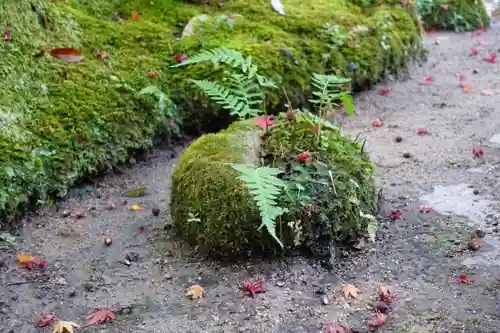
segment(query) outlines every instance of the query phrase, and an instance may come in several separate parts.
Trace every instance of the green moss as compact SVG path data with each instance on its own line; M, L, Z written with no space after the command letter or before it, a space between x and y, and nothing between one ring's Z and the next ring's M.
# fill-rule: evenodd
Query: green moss
M289 210L277 223L276 230L285 247L285 252L291 249L305 247L310 249L337 241L354 240L366 233L368 222L361 214L373 214L375 193L373 179L374 167L360 144L342 135L336 130L325 131L324 139L328 142L328 148L323 151L326 157L322 160L320 153L314 155L318 163L302 164L294 157L304 151L317 152L319 148L310 122L304 118L298 118L294 123L281 122L264 136L263 141L251 120L235 123L228 129L216 134L205 135L198 139L181 155L179 163L172 176L171 213L181 237L201 251L219 257L232 258L246 254L259 255L279 252L280 248L266 231L257 231L260 224L259 213L246 187L237 179L238 175L228 164L237 163L258 166L259 156L256 149L263 147L267 157L265 164L285 171L282 176L289 186L279 200L279 205ZM310 174L313 178L301 182L295 171L300 170ZM325 173L322 167L328 165L334 174ZM300 184L301 190L297 192L295 184Z
M428 29L437 29L459 31L470 31L484 27L489 27L490 23L490 18L486 11L483 0L418 0L416 4L425 26Z
M246 255L248 251L262 252L268 250L272 243L268 241L269 237L262 232L256 231L260 223L259 213L246 188L237 178L237 173L226 163L252 163L252 159L248 159L248 153L253 150L250 127L243 125L234 127L216 134L207 134L200 137L182 153L177 167L172 174L171 212L176 227L182 238L192 245L198 247L199 251L219 256L230 257L241 255Z

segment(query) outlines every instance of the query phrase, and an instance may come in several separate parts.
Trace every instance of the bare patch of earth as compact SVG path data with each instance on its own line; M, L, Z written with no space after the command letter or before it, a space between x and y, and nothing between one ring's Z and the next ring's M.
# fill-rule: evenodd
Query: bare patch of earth
M74 189L71 196L60 204L59 211L54 208L39 212L27 218L19 235L16 249L4 248L1 253L0 332L42 332L50 329L34 327L36 316L41 312L55 313L61 319L83 323L89 309L119 304L121 309L116 321L104 325L81 328L81 332L235 332L317 333L328 323L337 321L345 325L365 330L367 320L373 316L372 304L375 300L375 287L380 282L396 288L397 296L387 324L379 331L400 333L469 332L486 333L500 331L498 304L499 270L498 188L500 153L498 143L489 140L500 130L500 120L496 111L500 97L499 65L482 61L487 51L496 51L500 43L499 32L496 28L477 38L464 34L434 34L425 40L430 52L428 63L411 71L412 78L405 81L389 81L379 86L391 88L391 93L383 97L376 89L357 96L358 117L346 121L345 132L355 135L360 132L367 138L368 148L379 168L379 175L386 199L382 217L394 208L404 210L403 219L393 221L382 218L376 244L367 244L357 252L340 253L332 269L325 268L316 260L298 257L272 261L224 265L194 257L176 241L167 218L169 175L176 161L171 151L157 150L146 162L117 174L98 179L91 185ZM50 265L44 272L16 270L15 250L42 254ZM256 280L264 278L267 292L252 298L244 296L238 289L244 279ZM206 297L195 302L184 297L185 287L197 282L205 288ZM338 291L343 283L355 284L361 291L360 298L346 302ZM485 233L480 250L472 253L467 248L467 241L477 228ZM126 189L143 185L148 187L147 196L128 199L122 195ZM480 57L469 57L469 49L479 37L490 44L480 46ZM460 88L457 73L465 75L474 90L469 95ZM455 280L462 272L475 281L470 285L458 284ZM486 155L474 160L471 150L482 146ZM61 217L64 210L83 213L81 218ZM433 207L433 213L419 213L417 207L423 204ZM385 122L383 127L372 129L371 122L377 118ZM423 77L429 75L435 77L432 85L423 85ZM142 204L144 211L130 212L131 204ZM421 137L416 134L417 128L426 128L429 134ZM114 242L108 247L103 244L104 237L110 237ZM159 217L151 214L154 207L161 209ZM489 89L491 96L482 96L481 89ZM108 211L108 199L117 206ZM394 142L395 136L401 136L402 142Z

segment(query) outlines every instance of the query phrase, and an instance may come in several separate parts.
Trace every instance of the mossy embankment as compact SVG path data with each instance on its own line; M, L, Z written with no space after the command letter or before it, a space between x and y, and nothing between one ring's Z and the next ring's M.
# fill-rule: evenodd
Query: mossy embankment
M418 54L420 46L419 28L413 4L360 7L353 1L335 1L317 0L305 3L298 0L285 1L286 16L282 16L272 10L268 0L247 1L239 0L225 1L223 7L191 5L180 1L110 1L98 0L76 1L72 3L22 0L2 3L0 7L0 21L6 37L0 49L2 60L0 75L0 119L2 126L0 144L3 153L0 159L0 211L3 219L10 219L34 199L44 202L66 193L67 188L83 177L128 160L133 152L151 147L155 134L170 132L170 128L165 125L165 116L152 100L138 96L137 91L151 84L156 85L178 103L179 120L186 120L186 125L200 129L212 120L214 127L224 126L207 106L206 99L186 79L219 75L211 66L198 65L188 68L170 69L176 55L186 52L188 56L205 48L223 46L236 49L253 57L264 75L270 76L280 83L294 102L306 101L308 95L310 74L314 72L333 73L352 77L356 86L365 86L380 79L386 72L402 69L412 57ZM51 57L49 51L58 47L82 48L85 60L77 63L65 63ZM202 12L210 16L191 36L178 40L185 23ZM277 93L269 98L269 107L279 108L282 95ZM134 10L139 16L132 20Z

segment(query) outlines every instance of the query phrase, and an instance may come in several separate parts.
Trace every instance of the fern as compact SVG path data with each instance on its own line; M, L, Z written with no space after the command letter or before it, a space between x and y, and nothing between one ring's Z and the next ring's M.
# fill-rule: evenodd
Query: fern
M212 62L216 66L220 64L226 64L234 68L239 67L244 73L248 71L252 66L252 57L246 57L241 53L235 50L229 49L224 47L220 47L210 50L206 50L199 53L176 65L170 66L173 68L208 61Z
M239 179L244 182L249 189L252 196L256 202L259 209L262 221L259 230L264 226L268 232L279 244L282 248L283 245L276 233L276 219L286 212L286 210L278 206L276 202L277 198L285 186L285 182L280 179L276 176L281 172L278 168L262 167L256 168L241 164L231 164L232 168L240 173Z
M315 89L312 93L316 99L311 99L310 102L316 105L321 109L323 108L330 109L338 104L334 103L339 100L344 104L350 116L354 114L354 106L352 102L352 97L350 93L345 91L342 91L338 88L349 83L351 80L346 78L342 78L337 76L314 73L312 77L312 85Z

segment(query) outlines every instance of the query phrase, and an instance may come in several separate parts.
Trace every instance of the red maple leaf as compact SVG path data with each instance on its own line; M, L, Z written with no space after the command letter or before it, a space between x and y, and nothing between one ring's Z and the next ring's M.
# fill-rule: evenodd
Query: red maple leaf
M372 121L372 127L378 128L379 127L383 126L384 123L380 120L378 119L376 119Z
M418 129L417 128L416 134L421 136L429 134L428 133L428 131L426 129L422 128Z
M267 127L273 126L275 124L274 119L270 116L262 116L260 117L256 117L255 120L255 124L261 128L264 129Z
M472 151L473 156L476 158L480 158L484 156L484 152L483 149L479 148L473 148Z
M180 54L175 56L175 60L177 63L181 63L188 59L188 54L184 52L185 53Z
M302 163L307 161L311 156L309 152L305 151L307 152L303 152L297 155L296 158L298 161Z
M138 12L134 11L132 11L131 15L131 19L134 21L139 21L140 19L140 14Z
M39 327L44 327L50 325L55 319L56 321L56 316L51 314L43 313L41 313L37 319L36 326Z
M262 280L252 283L247 280L244 280L243 285L241 288L244 293L248 296L253 297L258 293L264 293L265 291Z
M89 321L83 326L86 326L102 324L107 321L111 321L116 319L116 311L118 310L111 308L98 308L91 310L90 314L85 318Z
M387 315L383 314L384 313L377 312L374 318L368 321L368 326L372 328L377 328L385 324L385 323L387 319Z
M379 285L377 288L377 293L379 297L379 301L384 303L388 305L392 302L395 297L392 287L385 285Z
M476 47L472 47L469 54L471 56L475 56L479 54L479 52L477 48Z
M491 63L495 63L496 61L496 52L488 52L488 53L484 60Z
M464 284L472 284L473 282L473 280L468 277L465 273L461 273L457 279L457 283Z
M401 219L403 215L403 211L399 209L393 209L389 211L388 217L393 221Z
M346 328L342 325L338 323L330 323L323 329L323 333L345 333L347 332Z
M145 227L141 225L141 226L138 227L138 232L143 233L145 231Z
M381 95L386 95L390 93L391 91L391 89L389 88L385 88L386 87L382 88L379 88L378 90Z

